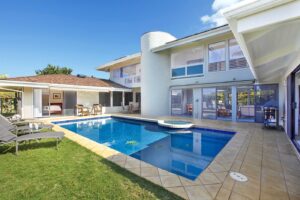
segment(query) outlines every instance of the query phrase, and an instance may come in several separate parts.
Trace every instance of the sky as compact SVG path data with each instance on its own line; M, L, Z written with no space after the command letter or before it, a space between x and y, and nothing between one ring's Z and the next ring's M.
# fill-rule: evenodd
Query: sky
M240 0L0 0L0 74L6 74L10 77L34 75L36 70L43 68L50 64L69 67L73 69L73 74L83 74L107 79L109 74L97 71L96 67L117 58L135 53L140 51L140 38L143 33L151 31L165 31L179 38L193 34L226 23L220 13L221 9L235 3Z

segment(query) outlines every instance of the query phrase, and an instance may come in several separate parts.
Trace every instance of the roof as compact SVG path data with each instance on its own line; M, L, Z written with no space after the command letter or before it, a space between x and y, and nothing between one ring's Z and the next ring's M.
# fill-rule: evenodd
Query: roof
M165 50L183 45L190 44L190 43L216 36L231 32L230 28L228 24L226 24L221 26L220 26L209 29L198 33L181 38L168 42L166 44L156 47L152 49L152 52L159 52Z
M93 77L87 77L89 76L84 77L80 77L72 75L58 74L53 74L49 75L43 75L29 76L10 78L5 79L3 80L11 81L15 81L37 83L45 83L56 84L71 85L82 86L103 87L124 88L128 89L127 88L121 85L116 83L109 80L101 79Z
M124 56L120 58L118 58L112 61L102 65L96 68L98 70L105 71L109 71L109 69L114 68L114 69L118 68L135 64L139 64L140 62L141 57L141 53L135 53L135 54Z

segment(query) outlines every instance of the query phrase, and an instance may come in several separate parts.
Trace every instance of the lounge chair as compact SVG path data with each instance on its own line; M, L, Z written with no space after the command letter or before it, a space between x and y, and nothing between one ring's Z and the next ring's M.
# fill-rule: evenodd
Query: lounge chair
M92 111L93 114L96 115L101 115L102 113L102 105L100 104L93 104Z
M78 104L76 105L77 115L80 116L86 116L90 114L89 110L86 106L85 108L82 104Z
M129 107L128 111L131 113L138 112L140 111L140 107L138 102L129 102Z
M58 140L60 140L64 137L64 133L62 132L42 132L30 134L19 136L19 137L12 133L11 132L0 125L0 145L3 144L8 144L14 142L15 142L16 152L16 156L18 153L18 148L19 142L34 140L43 139L49 139L51 138L56 139L56 148L58 145Z
M31 133L35 131L33 130L49 129L51 130L53 126L51 125L46 125L40 122L31 122L33 123L28 122L27 121L25 125L24 122L18 123L13 123L8 120L8 119L1 115L0 116L0 127L1 125L3 129L4 128L8 130L12 130L16 132L17 136L20 133ZM32 124L36 124L36 127L32 127L35 126Z

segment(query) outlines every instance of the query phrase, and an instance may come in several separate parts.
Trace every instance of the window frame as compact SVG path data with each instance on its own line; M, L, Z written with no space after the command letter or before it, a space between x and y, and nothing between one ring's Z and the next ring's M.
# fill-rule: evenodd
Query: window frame
M223 41L212 42L214 43L209 43L207 46L207 71L210 72L222 72L227 71L227 55L228 49L227 51L228 47L228 40L221 40ZM211 71L209 70L210 58L210 46L213 45L217 44L219 43L224 43L224 61L214 62L212 63L217 63L224 62L225 64L224 70L217 70Z

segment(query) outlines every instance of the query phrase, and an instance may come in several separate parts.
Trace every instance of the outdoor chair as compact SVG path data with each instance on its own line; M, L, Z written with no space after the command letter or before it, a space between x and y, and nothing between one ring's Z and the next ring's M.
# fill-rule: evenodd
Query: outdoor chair
M76 110L78 116L86 116L90 114L89 110L86 106L85 108L82 104L78 104L77 103L76 108L77 112Z
M92 111L93 114L96 115L101 115L102 113L102 105L100 104L93 104Z
M7 144L15 142L15 150L16 156L18 153L18 146L20 142L27 141L43 139L56 139L56 148L58 148L58 141L62 139L64 137L64 133L62 132L41 132L35 133L19 136L17 136L10 131L5 128L1 125L0 126L0 145Z

